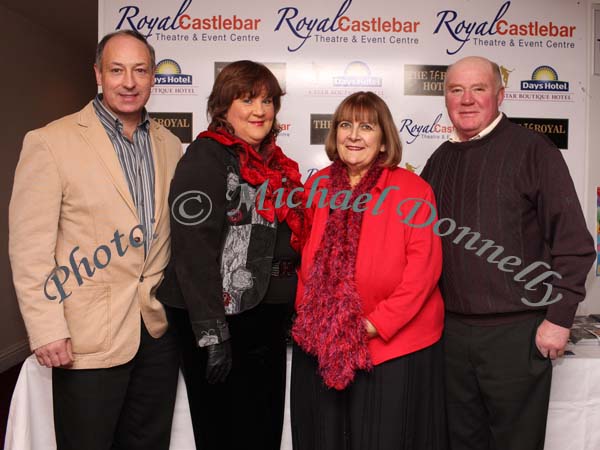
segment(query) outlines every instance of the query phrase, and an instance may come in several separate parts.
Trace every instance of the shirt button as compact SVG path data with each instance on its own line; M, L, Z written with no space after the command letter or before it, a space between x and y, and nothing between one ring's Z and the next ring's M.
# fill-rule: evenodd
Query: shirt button
M143 282L144 281L144 277L142 274L139 279L140 282Z
M134 241L137 243L141 242L141 238L139 237L134 237Z

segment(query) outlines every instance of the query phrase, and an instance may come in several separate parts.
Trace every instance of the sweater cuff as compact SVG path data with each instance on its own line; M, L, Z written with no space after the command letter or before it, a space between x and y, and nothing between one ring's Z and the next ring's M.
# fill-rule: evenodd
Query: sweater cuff
M67 327L65 327L52 333L43 335L42 336L32 335L29 336L29 341L30 347L32 352L39 348L43 346L62 339L70 339L71 336Z
M367 318L376 329L377 331L377 337L379 337L385 342L390 341L388 340L392 337L388 334L388 330L386 330L384 326L375 318L374 319L372 314L368 316L367 317Z
M546 320L562 327L571 329L579 302L565 296L559 301L553 304L549 305L546 314Z
M196 338L197 343L199 347L204 347L224 342L230 339L230 334L226 320L214 319L210 320L192 322L192 328Z

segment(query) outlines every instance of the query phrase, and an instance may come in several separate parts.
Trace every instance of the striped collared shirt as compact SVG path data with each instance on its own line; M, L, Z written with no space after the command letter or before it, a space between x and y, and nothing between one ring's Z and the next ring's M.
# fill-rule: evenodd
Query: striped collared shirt
M99 119L107 133L114 147L130 190L138 215L141 224L144 228L144 248L146 256L150 247L153 234L154 214L154 193L155 177L149 128L150 124L148 112L144 109L142 113L142 120L134 132L132 142L123 133L123 124L102 102L102 94L98 94L92 103Z

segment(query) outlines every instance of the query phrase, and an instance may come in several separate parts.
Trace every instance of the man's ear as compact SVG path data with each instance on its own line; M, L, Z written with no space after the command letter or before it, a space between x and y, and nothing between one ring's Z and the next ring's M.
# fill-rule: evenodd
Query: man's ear
M498 92L497 97L497 105L499 108L504 99L505 95L505 88L503 87L501 87Z
M97 84L98 86L102 86L102 79L101 68L98 67L97 64L94 64L93 68L94 68L95 75Z

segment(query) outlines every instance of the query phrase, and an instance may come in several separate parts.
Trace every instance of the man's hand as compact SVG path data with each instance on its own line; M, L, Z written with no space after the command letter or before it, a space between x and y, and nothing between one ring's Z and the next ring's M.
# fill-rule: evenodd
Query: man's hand
M565 347L569 337L570 330L561 326L552 323L547 320L544 320L537 329L536 338L536 346L542 355L553 360L563 356Z
M58 340L37 348L34 351L39 364L48 368L66 366L70 365L74 360L72 353L71 340L70 338L66 338Z

